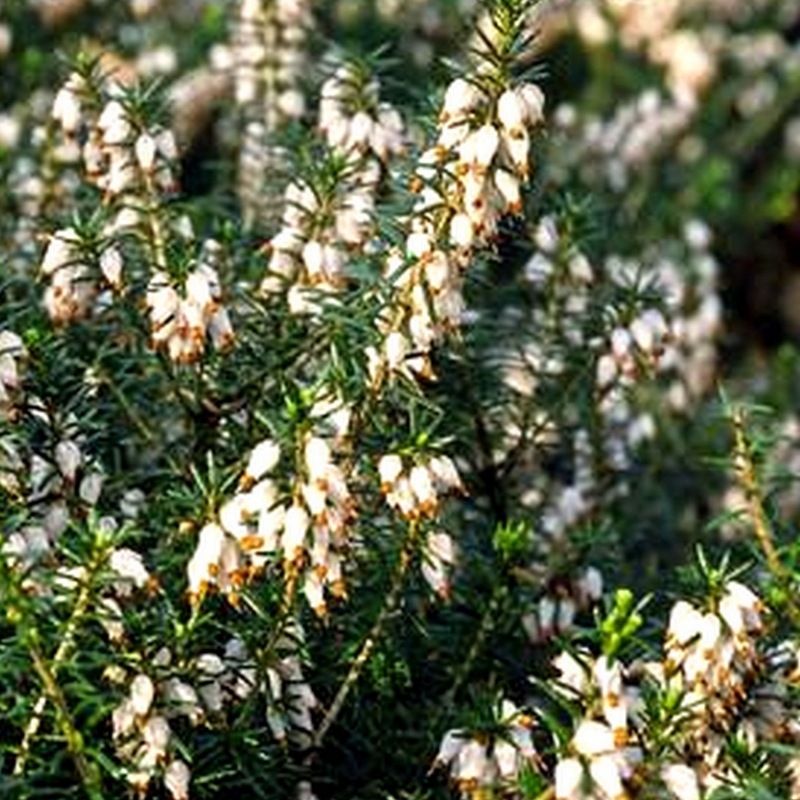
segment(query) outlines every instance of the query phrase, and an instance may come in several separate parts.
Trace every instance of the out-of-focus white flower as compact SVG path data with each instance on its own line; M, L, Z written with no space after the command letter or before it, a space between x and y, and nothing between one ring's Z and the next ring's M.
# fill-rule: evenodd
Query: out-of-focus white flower
M167 720L163 716L155 715L148 718L142 731L142 738L144 746L140 763L144 766L150 767L154 766L165 757L171 736L171 729Z
M83 455L78 444L73 440L61 440L56 446L54 454L56 464L61 474L66 481L70 483L74 483L78 470L83 462Z
M150 580L150 576L145 566L141 555L130 548L121 548L112 550L108 566L122 579L115 582L116 593L122 598L130 595L132 588L144 588Z
M203 717L203 710L200 705L199 697L194 687L176 677L172 677L161 685L162 696L167 705L167 709L170 715L182 715L187 717L193 725L199 724Z
M456 563L457 557L456 548L451 536L447 533L442 531L435 531L428 534L423 552L422 573L429 586L439 595L446 598L450 591L449 569Z
M166 768L164 775L164 786L170 794L173 800L188 800L189 796L189 785L191 777L191 773L189 767L181 760L177 759L173 759Z
M156 141L152 135L147 132L143 132L137 138L134 145L134 153L139 166L144 173L148 174L152 173L156 163L157 145Z
M602 573L595 567L589 566L582 574L579 578L576 587L579 598L579 604L586 605L601 599L603 592L603 580Z
M296 800L318 800L317 797L313 791L311 783L305 780L298 782L297 787Z
M13 41L13 36L11 28L5 24L0 24L0 59L5 58L11 50Z
M26 350L20 336L12 331L6 330L0 330L0 398L4 397L3 388L14 389L19 387L20 377L18 362L26 356Z
M403 466L402 459L397 454L389 454L381 457L378 465L378 469L381 481L382 489L385 492L390 490L403 472Z
M115 739L121 738L127 735L134 727L136 723L136 714L134 709L134 705L130 697L124 699L120 705L114 708L112 715L112 734Z
M668 789L678 800L700 800L700 792L697 775L693 769L685 764L666 764L661 770L660 775Z
M121 251L115 245L111 245L103 250L100 256L99 261L100 268L104 278L115 289L121 289L122 283L123 261Z
M119 505L120 511L123 517L133 520L137 518L146 506L146 497L144 493L141 489L135 488L126 491L121 498Z
M646 309L642 314L631 322L629 329L632 337L638 347L647 354L652 354L661 348L661 343L668 331L667 325L661 312L656 309Z
M203 653L196 659L196 668L200 675L198 683L198 695L206 710L213 713L217 713L223 709L224 694L222 682L227 668L221 657L212 653Z
M130 691L130 697L132 704L132 710L137 716L144 717L150 709L155 695L155 688L153 682L147 675L141 673L136 675L131 684Z
M125 631L122 609L119 604L114 598L108 597L101 599L98 604L99 620L111 642L118 643L124 641ZM125 674L123 669L123 679Z
M96 469L91 469L81 479L78 491L78 495L82 501L88 505L92 506L96 505L100 497L105 479L105 474Z
M534 241L538 248L545 253L550 254L554 254L557 250L559 245L560 239L555 219L551 215L546 215L539 220L534 236Z
M82 116L82 104L81 95L85 88L84 82L80 75L73 73L62 88L57 93L53 103L52 116L55 121L59 123L64 134L68 136L74 136L80 127Z

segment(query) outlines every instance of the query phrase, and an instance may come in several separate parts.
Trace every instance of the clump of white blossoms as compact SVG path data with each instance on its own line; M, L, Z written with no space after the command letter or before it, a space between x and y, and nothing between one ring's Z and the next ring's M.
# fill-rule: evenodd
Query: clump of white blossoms
M247 580L263 571L268 563L279 564L287 581L294 582L298 577L310 606L322 617L327 613L326 594L341 599L344 595L343 558L348 545L348 525L357 510L343 468L336 463L330 444L322 437L309 435L302 445L302 472L295 477L291 496L287 498L271 475L280 460L280 447L269 438L254 447L236 494L219 509L219 522L209 522L201 529L195 552L187 567L190 595L197 601L212 587L216 587L233 603L238 603L240 589Z
M307 66L303 43L313 23L309 2L305 0L245 0L239 4L239 18L235 33L233 48L235 63L235 94L238 105L245 107L255 105L267 120L267 127L272 131L280 118L296 119L303 115L304 99L301 88L303 69Z
M312 313L318 310L317 297L334 295L345 286L347 278L346 271L347 253L344 242L338 235L335 228L320 229L317 220L324 219L332 205L338 202L333 194L322 197L316 188L302 181L293 181L286 187L281 230L269 241L268 250L270 255L266 275L261 284L262 293L270 294L285 291L289 309L295 313Z
M726 780L728 769L718 758L725 736L736 732L753 743L787 738L796 742L800 733L798 726L786 724L794 713L785 676L780 668L773 673L759 640L765 631L762 603L755 593L739 581L731 580L726 583L714 608L704 612L684 600L676 603L671 612L665 642L664 680L678 684L683 690L682 705L688 716L682 728L685 751L693 758L699 784L708 791Z
M389 454L381 457L378 464L381 489L388 504L407 519L434 518L438 512L441 495L464 490L456 467L450 458L444 455L433 456L428 461L421 461L409 467L398 454Z
M628 665L605 655L593 657L584 651L560 654L553 663L559 672L557 690L570 703L579 702L581 710L553 774L555 797L559 800L602 800L649 796L693 800L733 781L737 767L726 752L725 743L734 736L751 752L781 741L794 748L800 738L794 689L797 679L795 646L785 643L776 649L764 646L763 606L754 592L737 580L726 580L720 589L718 598L706 612L684 600L677 601L670 614L662 661L636 661ZM655 712L653 702L668 702L671 711Z
M156 686L148 675L139 672L131 681L128 694L112 713L112 731L118 755L128 766L125 773L128 783L139 795L145 795L151 783L156 776L160 777L172 800L187 800L189 783L191 775L188 765L174 754L172 746L173 733L166 717L156 707Z
M398 454L389 454L381 457L378 463L381 490L388 505L405 519L414 522L437 519L443 498L452 494L465 491L454 462L447 455L436 455L427 460L420 460L409 467ZM422 548L422 575L435 594L445 598L449 597L451 587L450 574L458 559L458 548L448 532L433 527L425 531Z
M178 147L171 129L149 123L136 93L111 76L82 75L74 72L54 100L52 113L66 142L76 146L74 161L82 166L83 179L102 191L109 218L100 232L84 233L73 227L62 228L51 236L41 263L41 272L50 282L45 292L45 306L54 322L63 324L85 318L109 300L101 290L106 287L124 298L139 275L126 273L123 248L133 240L146 252L147 288L145 303L152 326L151 345L166 352L175 363L192 363L202 356L207 338L221 351L233 342L233 330L228 312L223 303L218 271L222 248L211 238L202 243L196 266L189 272L179 290L168 266L167 251L170 236L177 236L184 245L195 238L190 221L162 207L162 200L177 190Z
M222 657L208 651L200 655L195 663L198 687L196 696L193 688L172 679L174 685L181 686L184 697L191 697L194 704L199 698L204 710L213 719L219 719L226 704L245 699L255 692L263 693L267 702L266 721L274 738L283 745L288 741L301 748L311 745L314 726L311 713L320 705L304 675L300 654L304 639L303 629L297 621L291 619L277 641L265 670L259 669L241 639L235 638L227 642Z
M560 672L559 689L569 698L580 698L584 704L584 716L577 721L567 748L566 757L560 758L554 772L555 796L558 800L620 800L629 796L625 787L633 778L637 766L642 760L642 752L638 745L629 744L630 733L629 724L634 698L624 687L622 663L604 656L594 659L580 660L567 653L562 653L553 663Z
M97 288L92 271L80 250L80 240L74 229L70 227L55 232L50 239L44 254L41 265L41 274L51 280L45 292L44 303L50 317L55 324L62 324L83 318L87 316L97 295Z
M537 601L533 609L521 615L521 623L532 644L540 644L547 641L556 635L563 635L569 633L579 612L586 611L601 599L603 592L603 579L600 570L590 565L572 579L562 581L544 593Z
M156 271L151 278L147 289L146 304L149 313L152 330L151 341L154 348L163 348L175 363L192 363L202 357L208 338L217 350L223 350L231 346L234 339L234 333L228 312L222 301L222 290L215 264L219 261L220 245L213 240L207 240L203 245L197 265L186 278L182 297L168 275L162 271Z
M362 250L375 232L376 203L382 174L391 159L405 150L404 126L400 115L390 104L379 101L379 84L362 69L345 61L322 86L318 127L329 148L328 158L336 175L335 179L315 183L297 178L286 186L281 230L268 243L270 258L261 288L266 294L287 290L287 300L292 313L316 313L320 298L335 296L352 279L347 270L347 261Z
M487 734L471 734L463 729L452 729L445 733L432 768L449 768L450 779L462 798L473 800L493 795L494 792L514 792L518 784L522 770L538 763L538 757L531 735L534 719L507 699L502 699L498 709L497 731Z
M237 23L234 28L229 55L234 95L242 120L243 130L240 144L237 188L246 225L271 222L276 215L272 207L279 201L271 186L277 175L284 170L285 152L272 141L280 128L288 122L301 119L306 111L304 76L309 68L308 42L314 26L311 4L306 0L243 0L239 5Z
M380 162L386 163L393 156L401 154L405 151L405 127L398 111L390 103L380 101L380 88L377 80L369 75L363 68L348 61L336 68L322 86L318 126L330 146L355 161L361 156L371 152Z
M486 69L466 78L456 78L447 88L439 117L439 132L435 142L421 153L411 187L420 195L408 218L405 251L394 250L387 259L385 273L393 283L391 307L376 321L384 342L381 347L368 349L371 377L376 386L393 373L433 377L430 354L433 343L445 333L460 328L464 309L461 280L475 249L490 241L502 216L522 212L522 187L529 177L530 132L543 123L544 96L537 84L526 82L510 86L499 65L493 65L488 54Z
M157 192L173 192L176 187L175 169L179 152L171 129L145 121L131 93L132 77L120 68L103 74L95 67L85 73L74 72L55 96L51 114L63 138L60 154L60 162L80 165L83 179L103 191L106 203L116 202L121 218L110 229L116 231L123 229L147 208L148 203ZM128 208L120 201L127 200Z
M12 437L0 437L0 486L23 500L30 510L22 524L15 525L7 531L0 551L12 567L22 573L52 553L56 543L74 520L84 516L97 506L105 477L102 468L87 451L86 440L74 415L52 414L38 397L27 396L25 401L28 412L34 414L38 424L51 432L52 438L48 443L27 453L20 452ZM38 577L31 571L29 578L31 588L38 587Z

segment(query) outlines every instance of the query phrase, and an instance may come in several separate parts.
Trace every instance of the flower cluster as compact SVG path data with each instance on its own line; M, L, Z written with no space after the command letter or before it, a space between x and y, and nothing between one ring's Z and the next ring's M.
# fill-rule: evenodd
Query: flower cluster
M184 239L193 239L189 218L176 218L166 227L158 202L176 190L177 145L171 129L146 123L135 95L112 76L106 77L75 72L54 98L52 114L64 138L62 163L81 163L83 180L102 190L110 218L99 232L89 234L67 226L51 236L41 264L41 272L50 282L45 293L45 306L54 322L65 323L87 317L95 308L104 308L97 278L102 277L103 284L121 294L139 275L127 274L123 255L126 239L137 240L147 248L149 280L147 303L153 323L153 345L166 348L174 361L187 362L199 358L207 332L218 347L225 347L233 340L229 317L220 302L221 292L215 268L219 249L213 240L205 243L199 265L186 281L186 300L182 300L169 281L166 257L167 237L172 231Z
M154 777L159 774L172 800L187 800L189 796L188 790L191 774L186 762L175 756L171 748L172 732L167 717L158 711L156 705L156 686L148 675L139 673L131 679L128 696L112 712L113 735L120 758L130 765L126 775L128 783L141 796L145 796Z
M2 555L22 571L49 553L55 543L68 528L73 517L83 515L98 504L105 476L98 463L85 450L85 441L75 418L51 416L42 402L34 397L27 397L26 409L42 426L50 429L53 437L48 446L28 454L21 453L10 435L0 439L0 486L21 498L30 510L23 523L4 531L6 538L2 545Z
M380 102L378 82L365 76L362 70L347 62L338 67L322 87L319 114L319 129L331 151L331 165L341 156L342 164L334 168L338 179L329 185L322 183L314 185L302 180L294 180L288 184L285 191L282 227L269 243L270 257L267 274L261 285L262 291L270 293L288 288L287 300L292 311L298 313L314 312L318 307L317 297L335 295L347 282L346 262L353 254L362 250L374 232L374 220L381 173L391 158L404 151L403 121L391 104Z
M492 238L503 215L521 212L521 186L529 177L530 130L543 122L544 95L534 83L524 83L500 92L494 87L483 87L477 77L455 79L447 88L439 118L439 133L435 144L420 155L412 186L419 194L409 219L404 253L394 251L387 260L385 271L394 284L392 309L377 320L383 340L382 348L368 350L372 380L377 385L392 372L411 372L430 378L433 374L429 356L433 344L445 331L459 329L464 311L462 273L471 260L473 249Z
M371 152L380 162L386 163L392 156L401 154L404 150L404 126L401 116L391 104L380 101L378 81L366 75L356 65L346 62L337 68L322 86L318 126L330 147L355 160Z
M713 387L717 356L716 344L722 330L722 303L717 290L718 264L710 252L711 235L708 227L701 220L691 220L685 227L683 241L666 242L656 249L658 260L653 271L653 279L665 303L664 313L655 308L645 308L625 326L617 326L609 335L609 352L597 359L597 387L604 395L601 407L611 416L620 416L613 409L622 403L620 390L633 382L642 369L649 369L666 378L665 403L670 410L685 412ZM605 267L621 286L636 280L638 264L611 258ZM677 258L684 260L681 266L676 263Z
M74 72L57 94L52 105L52 118L58 125L64 139L60 152L60 160L65 163L81 163L87 180L105 193L107 200L136 197L142 189L141 183L151 183L157 190L170 192L175 190L174 166L178 155L174 136L169 129L157 126L148 129L139 122L124 98L126 76L113 73L106 77L87 76Z
M149 312L152 330L151 341L154 348L163 348L175 363L191 363L197 361L203 354L208 337L218 351L232 346L235 337L227 309L222 303L222 290L215 265L220 260L220 246L215 240L205 240L197 265L187 277L184 288L185 296L181 297L167 274L157 270L151 278L147 288L146 305Z
M238 170L238 192L247 225L269 222L276 216L269 206L279 201L272 187L286 154L275 143L276 132L288 121L301 119L306 111L303 76L308 67L307 41L314 25L309 0L246 0L239 4L239 17L230 48L230 57L235 99L243 121Z
M742 722L752 737L770 740L772 736L780 736L787 709L781 709L780 690L777 690L777 708L768 703L761 709L757 700L746 720L741 720L743 704L752 691L762 669L762 657L758 641L764 630L761 601L750 589L737 581L728 581L716 609L704 613L686 601L679 601L672 609L666 634L664 672L665 679L679 682L684 692L682 702L691 714L691 722L683 727L687 738L686 747L698 760L696 768L699 780L709 789L724 778L717 770L716 754L724 736Z
M299 647L303 641L303 631L296 623L287 629L276 647L278 655L273 665L267 667L268 697L267 720L274 737L281 742L288 740L300 748L306 748L311 744L315 727L312 718L312 712L320 705L311 687L304 676L299 655Z
M439 516L442 498L455 492L463 492L464 488L454 463L445 455L436 455L425 461L419 461L408 470L400 454L383 455L378 464L381 491L388 505L409 521L434 520ZM458 548L448 532L433 527L425 529L421 552L421 569L423 577L433 591L442 598L449 598L451 589L451 573L459 558Z
M518 784L523 769L538 762L538 756L531 737L532 718L509 700L503 699L499 707L498 731L488 734L472 734L463 729L451 729L444 735L433 768L449 767L451 781L465 800L474 800L487 796L488 792L513 790Z
M611 661L606 655L585 664L568 653L562 653L553 663L560 673L559 684L568 697L582 697L587 705L587 713L578 723L568 744L568 755L558 761L554 772L555 796L558 800L595 800L629 797L624 785L632 779L636 765L643 759L640 747L629 745L629 720L633 699L623 685L622 664L618 661Z
M306 0L245 0L239 6L239 23L233 48L236 60L235 77L236 100L242 106L256 104L260 99L264 103L265 119L274 121L266 123L272 130L276 123L275 116L293 119L301 117L304 111L304 100L300 87L305 61L303 43L312 24L310 8Z
M571 541L575 532L631 490L631 469L644 445L653 440L665 415L694 408L712 388L721 323L721 305L716 286L717 265L710 252L711 232L698 219L687 225L683 237L654 244L640 255L623 257L613 253L593 262L563 233L567 221L550 214L543 216L531 233L532 253L521 269L520 285L531 293L529 302L503 310L491 323L495 335L486 359L506 400L499 404L491 394L484 417L492 450L484 456L503 476L503 492L535 519L534 555L525 570L539 597L536 610L525 614L525 627L535 643L570 628L576 613L598 598L602 582L581 563L571 576L565 565L575 562ZM561 394L565 385L587 390L598 417L589 425L577 424L573 416L547 406L551 398ZM639 389L656 382L664 389L653 397ZM568 354L578 346L593 357L576 359ZM493 311L479 307L474 311L479 319ZM547 468L550 457L558 457L558 469ZM644 293L630 302L639 286Z
M601 571L595 567L590 566L574 579L558 583L552 590L547 592L539 598L534 609L522 615L521 622L531 642L537 644L545 642L554 636L568 634L573 626L577 614L590 608L602 598L603 590L603 580Z
M299 653L304 634L298 622L292 621L276 642L274 657L266 667L263 679L243 641L238 638L231 639L226 643L222 657L212 652L204 652L197 657L194 664L195 682L204 713L215 719L220 719L226 706L238 700L244 700L256 692L263 693L267 703L267 723L275 739L282 743L288 740L300 747L309 746L314 729L311 712L318 707L318 702L304 675Z
M740 737L750 751L774 741L796 742L798 734L790 688L797 678L790 644L769 651L761 640L765 631L762 603L751 590L735 579L726 581L714 609L704 612L683 599L673 606L666 635L663 661L634 662L628 665L604 655L594 658L584 652L560 654L553 663L559 673L558 690L568 702L580 701L583 711L552 776L557 800L588 800L642 796L653 796L694 800L733 780L737 764L726 761L724 741L731 736ZM676 703L660 734L647 703L669 693Z
M638 170L647 168L677 145L686 134L692 122L691 108L680 104L649 87L633 98L622 103L605 118L599 117L580 118L574 107L564 104L553 111L555 138L560 141L568 135L570 142L576 142L575 147L564 153L558 168L575 170L583 179L608 188L618 196L628 190ZM689 158L692 154L687 146L684 157Z
M432 518L436 516L439 507L440 495L463 490L462 483L452 459L444 455L434 456L427 461L418 463L408 469L400 455L396 454L383 455L378 464L381 488L387 503L404 517L410 519Z
M346 201L338 202L332 198L322 198L310 185L294 180L286 187L281 230L269 241L270 256L266 275L261 284L262 292L269 294L286 290L289 309L294 313L313 313L319 308L319 296L334 296L346 283L347 237L360 237L362 226L370 217L353 217L355 207ZM336 203L333 226L320 230L316 220L328 213L327 205Z
M281 563L286 577L302 572L304 591L310 605L320 616L326 613L325 591L342 598L345 590L342 569L342 555L347 543L347 524L355 514L355 504L348 488L344 472L334 461L328 441L316 436L308 436L303 446L303 477L298 477L291 500L282 500L277 482L270 477L280 458L280 447L269 438L258 444L252 451L237 493L220 508L219 521L206 524L200 532L196 550L187 567L190 596L199 600L211 586L215 586L233 602L237 602L239 589L248 578L263 570L270 559Z

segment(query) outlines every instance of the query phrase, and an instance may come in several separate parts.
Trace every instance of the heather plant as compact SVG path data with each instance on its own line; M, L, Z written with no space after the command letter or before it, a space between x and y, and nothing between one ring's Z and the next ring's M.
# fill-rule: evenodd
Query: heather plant
M797 357L793 344L751 360L734 275L748 241L785 236L796 215L795 6L784 2L611 2L397 2L19 0L0 9L0 182L0 648L0 790L4 797L325 798L714 799L799 797L797 547L798 484ZM783 301L781 331L792 332L791 308Z

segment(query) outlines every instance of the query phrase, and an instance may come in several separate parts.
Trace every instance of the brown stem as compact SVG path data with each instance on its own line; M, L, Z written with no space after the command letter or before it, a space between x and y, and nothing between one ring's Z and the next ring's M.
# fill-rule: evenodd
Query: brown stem
M398 607L405 579L419 534L419 525L415 522L411 522L409 535L400 554L400 559L393 578L391 586L380 611L352 664L333 701L314 735L313 744L315 748L319 747L328 731L335 721L343 707L349 693L358 680L383 631L387 621Z

